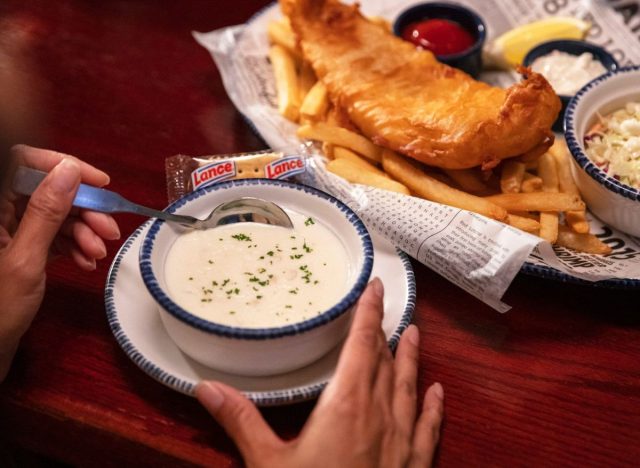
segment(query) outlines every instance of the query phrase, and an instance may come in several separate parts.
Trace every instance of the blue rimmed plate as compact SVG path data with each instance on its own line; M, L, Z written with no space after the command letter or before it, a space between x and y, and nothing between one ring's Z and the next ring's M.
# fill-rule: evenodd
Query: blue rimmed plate
M138 251L150 223L146 223L137 229L123 245L113 261L107 280L105 291L105 301L108 321L117 342L138 367L159 382L175 390L188 395L193 395L196 384L201 380L210 379L221 381L237 388L258 405L273 406L293 403L317 397L331 377L335 368L341 345L311 365L290 373L266 377L245 377L222 373L208 368L194 361L182 353L169 337L161 322L156 304L147 291L141 277L138 261ZM372 276L379 276L385 285L385 314L382 325L390 346L395 349L400 335L410 322L415 305L415 282L412 268L407 256L396 249L385 239L372 234L375 256Z
M539 265L527 262L522 267L520 272L527 275L548 279L565 283L572 284L609 289L619 289L623 290L634 289L640 289L640 280L632 279L610 279L594 282L587 281L565 273L551 267Z

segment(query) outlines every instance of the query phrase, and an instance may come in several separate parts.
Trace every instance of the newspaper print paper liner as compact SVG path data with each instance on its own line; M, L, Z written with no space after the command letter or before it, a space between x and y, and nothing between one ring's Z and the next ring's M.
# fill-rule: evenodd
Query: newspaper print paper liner
M497 310L505 313L510 307L499 300L517 273L521 271L533 275L570 282L586 283L612 287L640 287L640 241L612 230L596 220L592 220L592 232L614 247L614 253L633 258L606 257L577 253L561 247L554 247L536 237L476 214L415 198L366 187L349 184L325 170L323 158L314 153L312 144L306 146L311 149L308 162L309 168L302 181L333 194L350 206L365 222L369 228L382 234L395 245ZM298 125L288 121L278 114L271 67L267 59L268 42L266 32L267 23L281 15L276 3L259 11L246 25L231 27L207 33L194 33L195 39L210 52L220 72L229 97L259 135L275 150L300 151L300 142L294 133ZM514 23L506 13L509 9L504 1L494 0L495 9L488 13L485 2L467 0L463 2L483 13L491 31L498 34ZM364 13L392 18L413 2L405 0L396 1L371 0L361 2ZM513 80L509 72L485 74L482 79L504 85ZM607 9L597 12L604 18L613 14ZM602 6L590 5L595 10L601 10Z

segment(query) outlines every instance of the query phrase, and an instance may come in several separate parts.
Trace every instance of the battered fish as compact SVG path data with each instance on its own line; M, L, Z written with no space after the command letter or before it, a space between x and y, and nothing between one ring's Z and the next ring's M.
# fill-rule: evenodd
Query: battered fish
M396 37L361 15L357 5L347 6L335 0L280 0L283 10L290 20L305 57L311 64L317 75L326 85L332 102L343 110L360 131L378 145L400 152L429 165L449 169L463 169L480 165L485 169L493 167L503 159L525 154L536 154L547 149L554 142L551 127L561 108L560 100L544 77L527 69L520 69L527 76L524 80L508 89L496 88L475 80L463 72L438 62L431 52L417 49L411 44Z

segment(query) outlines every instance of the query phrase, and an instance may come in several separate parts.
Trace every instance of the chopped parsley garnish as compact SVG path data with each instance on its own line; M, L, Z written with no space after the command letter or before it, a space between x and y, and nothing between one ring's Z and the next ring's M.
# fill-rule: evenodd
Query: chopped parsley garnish
M315 220L314 222L313 218L309 217L305 222L305 226L307 226L315 224Z
M261 295L258 295L257 294L256 299L260 299L264 296Z
M314 250L312 249L306 244L306 240L303 245L303 250L304 248L305 252L310 253Z
M251 242L252 240L250 237L243 233L240 233L238 234L230 236L235 239L240 241L244 241Z
M259 270L258 268L258 273L262 274L262 273L266 272L266 269L264 268L260 268Z
M274 252L273 251L269 251L268 253L267 251L267 255L271 257L274 256Z
M296 260L302 258L303 256L303 254L297 254L295 255L290 255L290 259Z
M305 274L302 277L303 280L305 280L305 283L310 283L311 281L310 277L312 276L312 272L309 271L307 265L303 265L298 268Z
M190 280L188 281L193 281L194 278L192 277L187 278Z
M297 295L299 290L297 287L288 291L290 294L294 294Z
M290 305L285 305L285 308L290 309L293 307Z
M230 279L225 279L222 284L222 287L226 286L230 281Z

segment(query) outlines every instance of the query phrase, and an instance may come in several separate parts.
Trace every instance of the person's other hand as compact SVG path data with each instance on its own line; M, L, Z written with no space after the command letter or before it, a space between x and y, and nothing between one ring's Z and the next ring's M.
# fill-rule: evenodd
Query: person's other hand
M16 195L9 190L2 194L0 200L0 381L5 376L20 339L29 326L41 303L44 293L46 263L51 255L61 254L70 256L80 268L91 271L96 268L96 260L106 257L106 249L103 239L114 240L120 236L117 224L111 216L95 212L71 209L73 200L81 182L100 187L109 183L109 177L101 171L73 157L50 151L21 145L13 148L13 155L18 164L41 170L49 173L29 199Z
M201 382L196 389L196 396L235 442L249 467L323 467L330 466L353 467L424 467L430 465L437 445L443 413L443 390L440 384L434 384L426 391L421 414L417 415L416 389L419 335L416 325L410 325L402 335L394 362L381 327L383 311L383 286L379 279L373 279L358 303L351 329L341 354L335 375L323 393L298 438L285 442L272 431L255 406L235 389L217 382Z

